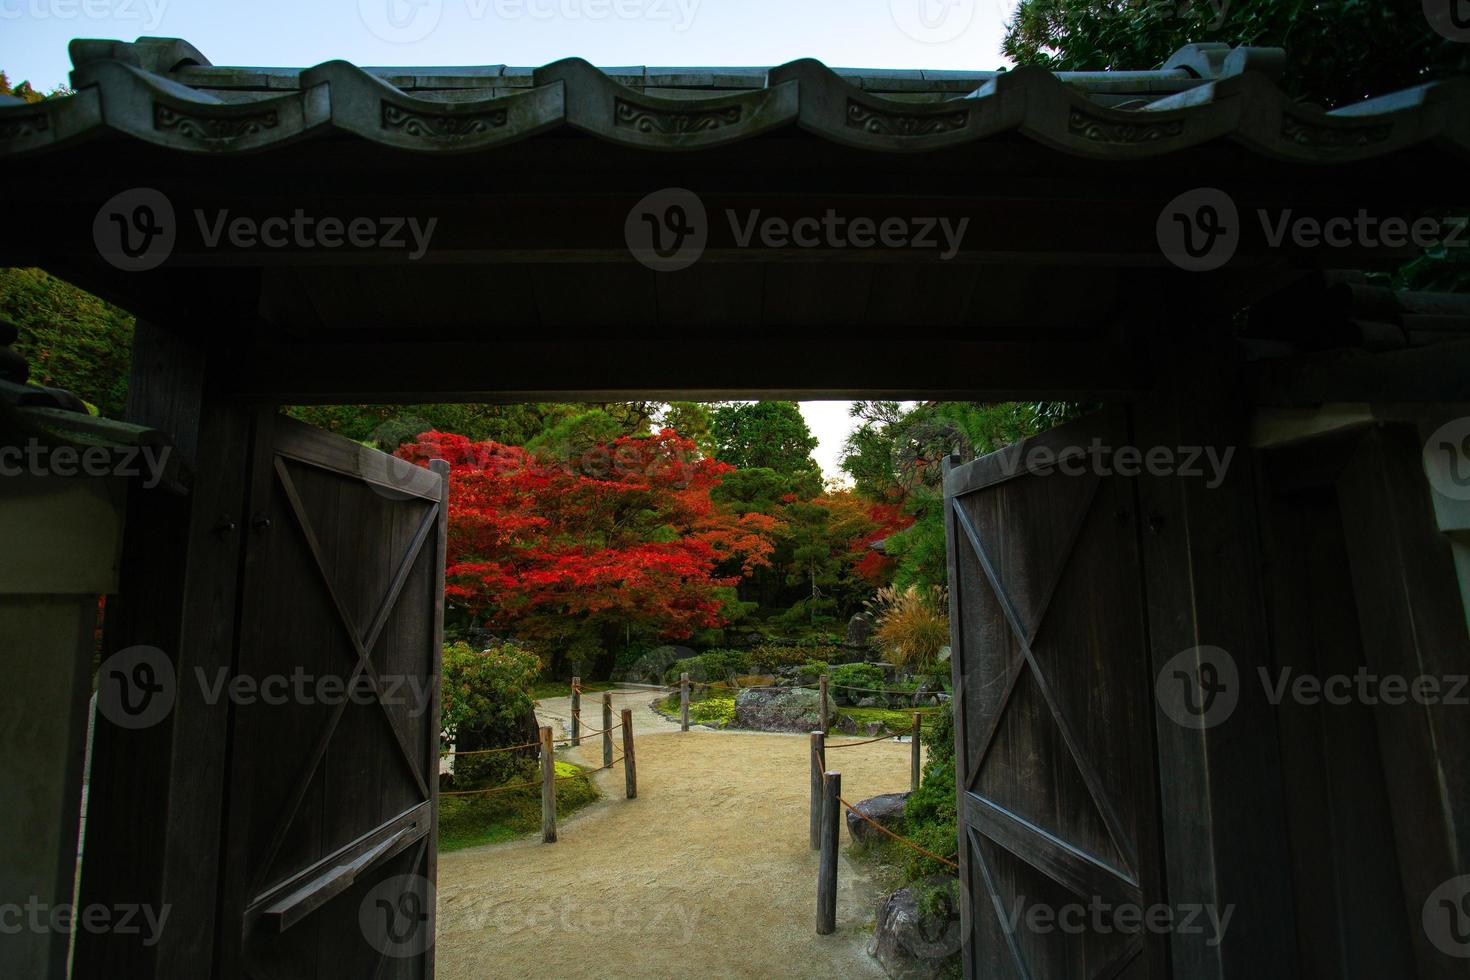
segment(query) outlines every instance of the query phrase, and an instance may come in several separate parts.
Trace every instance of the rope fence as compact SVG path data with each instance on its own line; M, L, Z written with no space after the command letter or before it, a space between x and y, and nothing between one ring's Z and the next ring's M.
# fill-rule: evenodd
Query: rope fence
M539 749L541 776L538 780L471 790L440 791L440 797L484 797L539 787L542 807L542 837L545 844L557 841L555 789L557 783L587 778L623 763L625 774L625 795L627 799L636 799L636 763L632 711L625 708L621 714L622 753L615 755L612 749L612 734L615 729L608 722L608 727L591 734L602 735L604 739L604 758L602 766L563 776L556 776L554 755L557 744L579 745L580 739L575 731L571 738L553 739L550 726L541 726L539 741L495 749L442 752L441 757L480 756L535 748ZM604 701L605 717L610 715L610 701Z

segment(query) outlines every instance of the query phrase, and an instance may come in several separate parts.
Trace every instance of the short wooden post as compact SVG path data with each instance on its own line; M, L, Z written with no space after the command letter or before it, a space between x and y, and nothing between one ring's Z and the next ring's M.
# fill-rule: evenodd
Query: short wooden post
M825 768L825 733L821 731L813 731L810 736L811 749L810 770L810 845L812 849L819 849L821 841L821 824L823 801L823 780L822 775Z
M689 673L681 673L680 681L681 703L681 731L689 731Z
M914 712L912 724L911 747L911 791L917 791L919 787L921 778L921 714Z
M820 727L823 732L829 731L829 721L827 709L828 699L828 676L824 674L819 678L819 699Z
M543 842L548 843L556 842L555 767L553 749L552 730L548 725L540 728L541 746L542 790L542 824Z
M636 799L637 795L636 769L633 726L631 709L623 709L621 713L621 721L623 745L625 776L625 794L627 799Z
M602 704L603 748L603 764L605 768L610 768L613 764L613 716L611 696L611 692L604 692Z
M571 744L575 747L580 746L581 740L581 702L580 677L575 675L572 679L571 700Z
M841 775L837 772L826 772L824 776L822 826L817 897L816 931L819 936L834 933L836 926L836 910L839 815L841 786Z

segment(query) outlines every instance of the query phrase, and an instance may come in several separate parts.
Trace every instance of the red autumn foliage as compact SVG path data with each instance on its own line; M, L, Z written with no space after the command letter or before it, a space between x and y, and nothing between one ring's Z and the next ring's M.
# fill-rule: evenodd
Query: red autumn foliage
M399 449L397 456L422 465L438 457L451 464L447 594L492 627L527 637L567 637L573 627L594 631L633 629L677 640L723 623L721 591L769 560L777 519L760 514L734 515L712 503L710 493L734 467L700 456L694 443L667 429L651 437L626 437L570 462L491 442L473 443L461 436L431 431Z
M878 526L873 532L853 542L852 551L854 557L853 572L872 585L882 586L890 582L897 567L897 560L871 548L873 544L913 525L913 516L903 513L901 505L893 503L876 503L869 508L868 516Z

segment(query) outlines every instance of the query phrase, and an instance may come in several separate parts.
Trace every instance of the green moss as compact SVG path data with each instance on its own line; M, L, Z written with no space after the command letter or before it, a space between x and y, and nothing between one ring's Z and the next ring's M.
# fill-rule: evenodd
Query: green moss
M730 693L710 695L696 700L692 698L690 704L690 722L722 728L733 724L735 716L735 695ZM656 710L670 719L678 720L680 716L680 692L675 692L655 704Z
M560 697L570 697L571 693L570 681L541 681L531 687L531 696L536 700ZM610 681L592 681L584 680L581 685L584 692L600 692L614 689L616 685Z
M439 851L447 852L474 846L499 843L538 832L541 825L541 803L539 785L497 794L457 797L441 796L439 804ZM600 798L589 776L556 782L557 819L563 819ZM557 778L575 776L585 770L569 762L557 761L555 765ZM514 780L520 782L535 780L535 771L528 771Z
M858 724L860 730L870 722L880 722L891 732L898 734L906 734L911 730L913 713L921 714L921 725L925 731L934 722L934 717L942 712L942 708L928 707L897 709L840 707L836 710L838 715L848 717Z

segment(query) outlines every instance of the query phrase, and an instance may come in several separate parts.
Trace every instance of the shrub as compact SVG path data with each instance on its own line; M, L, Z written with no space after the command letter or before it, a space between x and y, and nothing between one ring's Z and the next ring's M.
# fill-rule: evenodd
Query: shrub
M800 666L812 661L829 662L836 660L841 651L836 646L824 645L787 645L761 644L751 649L749 656L751 669L763 672L773 672L785 667Z
M801 665L796 676L797 684L804 686L817 685L821 676L828 674L831 669L829 664L825 662L812 660Z
M921 589L915 585L901 591L891 586L880 590L869 605L875 625L872 640L889 662L912 671L930 672L940 660L942 652L949 642L949 625L946 590L938 586Z
M957 849L957 819L953 716L952 708L946 708L922 734L921 738L929 753L919 788L911 794L905 805L906 833L914 842L936 854L950 858ZM932 874L952 873L947 867L909 849L905 857L905 875L914 880Z
M681 673L689 672L691 681L705 683L716 683L725 682L751 672L751 664L748 654L735 650L711 650L697 656L676 661L665 671L664 678L666 683L678 683Z
M852 705L863 698L870 696L869 691L884 689L885 676L882 668L871 664L859 663L857 664L843 664L832 669L829 678L829 690L833 698L840 704ZM850 690L856 688L864 690Z
M496 748L519 744L525 741L522 723L535 708L530 691L542 667L539 658L530 649L510 642L480 652L463 642L445 646L442 664L442 727L451 740L481 748ZM454 766L457 785L486 781L505 781L526 767L526 761L519 752L457 758Z

